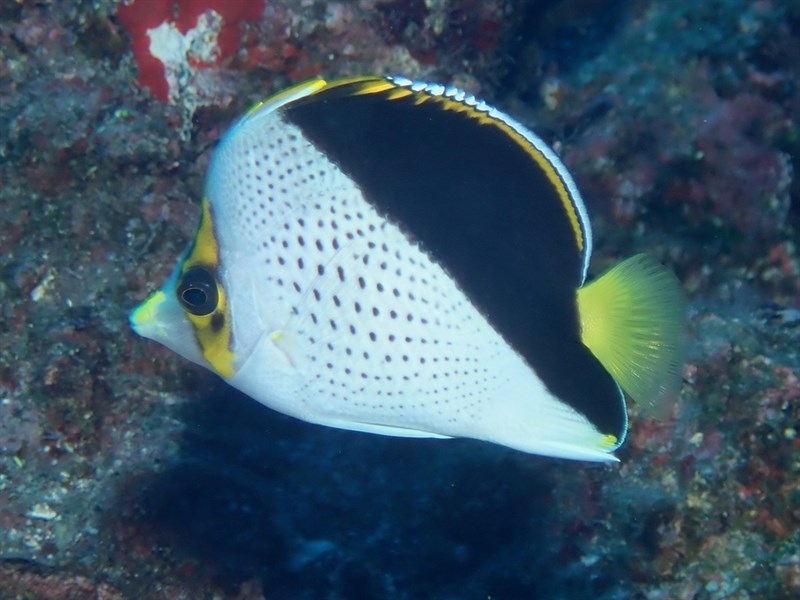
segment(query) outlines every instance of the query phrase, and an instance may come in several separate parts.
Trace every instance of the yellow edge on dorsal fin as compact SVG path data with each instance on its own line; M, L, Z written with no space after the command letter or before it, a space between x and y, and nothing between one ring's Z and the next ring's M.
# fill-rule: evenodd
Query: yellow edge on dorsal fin
M263 111L269 112L300 98L314 94L329 85L327 81L321 78L317 78L301 82L275 94L262 101L256 103L247 110L244 116L246 118Z
M680 391L682 366L685 357L687 304L681 284L670 270L646 255L640 254L629 258L578 290L578 305L580 317L582 340L630 397L653 413L663 415Z

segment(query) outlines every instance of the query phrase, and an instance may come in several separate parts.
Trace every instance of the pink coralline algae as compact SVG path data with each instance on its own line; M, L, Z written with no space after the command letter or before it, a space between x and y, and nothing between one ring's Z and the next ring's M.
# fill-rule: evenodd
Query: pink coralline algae
M132 38L131 44L139 69L141 83L149 88L155 97L163 101L175 99L183 86L199 70L225 65L240 47L243 22L259 20L264 7L263 0L134 0L120 5L116 16Z
M701 174L675 179L665 191L668 199L699 206L695 216L708 212L723 218L738 230L752 236L772 236L784 226L789 210L792 167L788 156L774 148L773 138L789 125L778 106L753 93L745 92L730 99L718 99L698 124L695 145L698 159L702 162Z

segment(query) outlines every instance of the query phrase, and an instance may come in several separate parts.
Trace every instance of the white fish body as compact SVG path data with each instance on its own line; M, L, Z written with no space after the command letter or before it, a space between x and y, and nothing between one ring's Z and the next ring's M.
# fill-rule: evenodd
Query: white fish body
M360 186L294 123L286 119L282 107L323 89L325 81L295 89L251 110L227 135L216 150L207 177L203 216L198 236L168 284L131 314L136 331L221 374L230 384L273 409L310 422L352 430L407 437L471 437L538 454L585 460L616 460L610 452L620 444L622 435L601 431L585 415L551 392L531 365L501 335L443 266L397 223L378 211ZM186 299L204 301L220 300L205 313L186 309ZM184 281L194 267L209 281L194 287ZM575 216L589 236L582 203L576 198ZM550 150L545 158L563 169Z
M395 225L380 217L352 181L303 137L301 130L281 121L278 111L258 111L243 122L217 151L208 179L207 197L213 200L213 214L225 269L224 286L229 291L232 313L252 315L252 319L233 320L238 368L229 383L276 410L312 422L347 429L402 436L425 437L471 437L493 441L530 452L568 454L574 458L608 458L608 453L572 448L571 439L558 440L558 432L585 426L587 440L598 435L584 417L550 396L538 378L458 289L453 280ZM271 172L286 172L280 183L258 182L259 175ZM320 188L326 189L326 196L314 198Z

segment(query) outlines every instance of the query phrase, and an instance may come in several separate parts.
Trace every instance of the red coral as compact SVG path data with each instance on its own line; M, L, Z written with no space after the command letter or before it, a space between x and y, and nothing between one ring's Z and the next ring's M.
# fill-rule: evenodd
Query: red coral
M117 12L117 17L132 38L132 49L139 68L141 82L148 87L156 98L164 101L168 100L168 85L165 77L164 66L162 62L150 54L150 42L147 31L156 27L162 23L171 19L173 6L171 1L157 2L146 2L135 0L129 4L121 4Z
M264 6L264 0L175 0L177 10L175 24L179 31L184 34L196 27L199 16L211 9L216 12L223 18L223 24L218 39L220 52L219 61L223 61L234 54L238 48L241 33L240 26L243 21L253 21L258 20L262 13Z
M222 17L222 24L218 38L219 52L216 63L220 63L234 54L239 46L242 22L258 20L264 8L264 0L134 0L129 3L120 5L116 16L132 38L132 49L138 65L142 84L149 88L155 97L163 101L169 98L169 89L163 62L151 54L148 32L166 22L171 23L183 34L196 27L200 15L212 9Z

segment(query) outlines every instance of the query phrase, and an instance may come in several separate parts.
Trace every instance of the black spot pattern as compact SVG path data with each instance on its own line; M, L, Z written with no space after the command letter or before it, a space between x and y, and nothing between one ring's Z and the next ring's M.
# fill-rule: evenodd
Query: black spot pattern
M503 391L522 363L453 282L446 272L395 226L382 218L347 178L299 134L290 141L284 124L277 121L257 135L235 137L239 159L230 167L234 181L227 181L224 191L231 204L214 198L214 209L238 225L219 232L225 248L236 247L235 265L248 264L249 287L230 295L236 336L252 342L261 334L255 323L270 333L279 332L276 343L297 373L292 402L310 407L309 413L357 422L386 423L425 430L432 418L441 423L478 422L491 410L499 389ZM237 322L239 310L255 311L258 316ZM264 382L274 383L276 377L265 364Z

